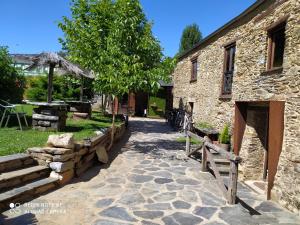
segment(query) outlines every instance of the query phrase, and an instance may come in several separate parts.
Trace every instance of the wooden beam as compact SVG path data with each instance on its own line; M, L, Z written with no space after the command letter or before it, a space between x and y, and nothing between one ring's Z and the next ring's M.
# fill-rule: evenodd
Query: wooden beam
M235 204L236 202L237 187L238 171L238 163L234 161L231 161L230 164L229 184L228 185L228 204Z
M47 102L50 103L52 102L52 97L53 81L54 69L56 64L51 63L49 67L48 82L48 87Z

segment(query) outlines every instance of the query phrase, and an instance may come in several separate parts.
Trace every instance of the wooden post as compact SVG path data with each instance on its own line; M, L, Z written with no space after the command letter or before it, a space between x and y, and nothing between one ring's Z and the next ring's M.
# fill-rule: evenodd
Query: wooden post
M51 63L49 67L48 82L48 89L47 102L50 103L52 102L52 97L53 81L53 76L54 72L55 64Z
M208 150L206 146L205 145L206 141L207 142L211 143L211 140L206 136L205 135L203 144L202 149L202 171L205 172L207 171L207 152Z
M186 154L189 155L190 149L191 138L187 133L186 135Z
M202 172L207 172L207 152L206 152L207 150L205 144L206 143L203 143L202 148Z
M230 172L229 176L228 193L228 203L231 204L235 204L236 202L237 187L238 171L238 162L236 161L231 160L230 163Z

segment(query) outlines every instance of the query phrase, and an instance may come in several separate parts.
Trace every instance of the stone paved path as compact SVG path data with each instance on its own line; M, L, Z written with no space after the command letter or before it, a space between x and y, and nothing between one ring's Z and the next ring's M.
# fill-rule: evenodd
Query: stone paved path
M175 141L181 135L171 131L163 121L157 120L133 118L130 123L130 137L124 143L120 143L113 151L117 153L109 166L95 167L87 172L83 178L75 179L74 182L48 194L40 197L19 208L14 212L8 211L4 213L3 224L81 225L81 224L108 225L136 224L151 225L157 224L178 225L206 224L215 225L229 224L236 225L269 224L300 224L299 218L271 202L263 200L263 196L256 195L248 188L240 184L238 188L240 197L250 208L251 213L240 204L232 206L227 205L212 175L200 172L201 164L193 159L186 158L184 151L184 144ZM250 215L259 213L262 215Z

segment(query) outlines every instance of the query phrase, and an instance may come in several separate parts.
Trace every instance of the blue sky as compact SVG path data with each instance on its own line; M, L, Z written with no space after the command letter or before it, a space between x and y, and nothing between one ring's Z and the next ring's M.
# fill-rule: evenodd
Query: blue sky
M62 16L70 16L69 6L70 0L0 0L0 45L8 46L11 53L38 53L44 51L58 51L62 48L57 39L64 35L57 26L57 21L61 20ZM159 0L141 0L144 11L148 19L154 22L153 31L154 35L159 39L164 50L165 55L172 56L178 51L179 43L182 31L186 25L194 23L198 24L204 37L208 35L221 26L236 16L256 1L254 0Z

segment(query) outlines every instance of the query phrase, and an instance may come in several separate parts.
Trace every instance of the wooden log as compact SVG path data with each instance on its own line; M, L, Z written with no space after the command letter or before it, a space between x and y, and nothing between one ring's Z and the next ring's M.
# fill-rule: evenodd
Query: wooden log
M231 161L230 164L229 185L228 183L228 203L231 204L235 204L236 202L237 187L238 171L238 162L234 161Z
M207 153L207 157L209 161L215 176L217 180L218 185L220 188L223 195L227 200L229 202L228 196L227 194L227 190L223 180L221 176L220 175L219 171L213 159L213 157L212 153L207 150L206 153Z

